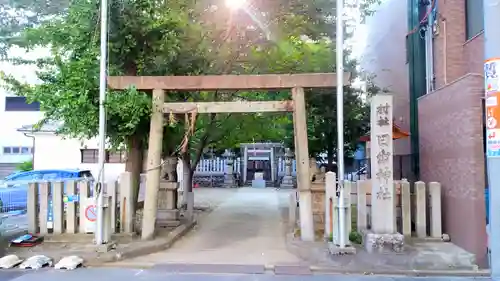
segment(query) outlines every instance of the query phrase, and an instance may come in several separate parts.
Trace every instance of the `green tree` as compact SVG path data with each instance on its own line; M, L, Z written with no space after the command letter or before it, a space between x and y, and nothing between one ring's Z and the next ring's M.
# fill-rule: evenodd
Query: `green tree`
M254 14L231 13L223 8L214 12L207 1L182 0L171 1L141 0L126 0L110 3L109 54L109 75L175 75L267 73L284 73L312 71L332 71L331 64L333 44L322 37L330 35L328 31L333 23L329 17L334 6L328 6L329 1L315 1L315 5L303 0L271 2L265 1L258 2L249 10ZM42 83L38 85L24 84L5 74L3 78L12 91L33 101L39 101L46 114L46 120L65 121L60 133L73 137L85 138L97 136L98 110L99 1L78 0L67 2L60 0L58 7L47 7L28 0L18 0L11 7L27 14L35 9L40 11L22 23L13 20L9 14L0 14L5 26L0 27L0 37L5 48L15 45L23 48L48 47L52 56L31 61L20 58L8 58L14 63L35 63L42 69L38 74ZM180 150L180 145L189 124L182 115L175 116L165 128L164 156L179 154L190 163L192 172L206 147L232 146L244 140L279 140L284 138L290 119L274 115L254 115L210 114L196 117L196 125L185 150ZM141 91L130 89L124 91L109 91L107 105L107 130L110 143L115 147L125 144L128 150L126 169L133 174L137 197L139 174L142 167L143 152L147 147L150 113L150 95ZM273 99L289 97L287 92L268 93L174 92L167 96L168 101L218 101L238 99ZM317 39L319 43L307 44L299 36ZM250 18L259 27L250 31L247 22ZM266 11L265 16L260 17L258 11ZM274 62L277 66L270 66L268 62Z
M99 28L99 1L76 0L71 3L63 16L53 18L37 26L25 29L12 42L21 47L28 49L40 46L50 48L52 56L31 61L27 61L21 58L9 58L15 63L36 63L41 69L38 76L42 83L37 85L23 84L11 76L3 75L4 81L14 93L25 96L31 101L39 101L45 114L45 121L56 120L65 121L59 132L70 137L87 138L96 136L98 131ZM114 2L110 5L109 58L109 75L161 75L167 73L174 75L186 75L197 74L207 66L201 26L191 20L193 15L189 8L189 1L170 2L167 7L163 1L130 1ZM109 141L115 148L124 143L128 148L127 170L133 172L137 198L139 174L142 168L142 160L149 128L151 97L146 93L130 89L125 91L108 91L107 106L107 130ZM167 126L166 133L180 131L177 126ZM179 134L170 134L171 139Z
M18 164L16 167L17 170L22 171L29 171L33 170L33 162L31 159L30 161L26 161Z

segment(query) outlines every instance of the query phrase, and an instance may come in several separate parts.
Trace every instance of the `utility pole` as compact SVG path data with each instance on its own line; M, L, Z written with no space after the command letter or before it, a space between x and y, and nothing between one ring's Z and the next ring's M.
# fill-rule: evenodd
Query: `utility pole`
M101 0L101 6L100 51L100 65L99 88L99 153L98 164L99 168L98 183L99 188L96 190L97 194L97 215L95 235L95 241L96 245L101 245L105 243L104 238L104 216L103 195L105 183L105 173L104 168L106 152L105 150L106 140L106 117L105 104L106 96L107 54L107 34L108 30L107 26L108 14L108 5L107 0Z
M344 41L343 16L344 0L337 0L336 9L337 24L336 27L336 66L337 88L337 128L338 136L337 140L338 144L337 156L338 178L338 187L340 192L338 202L339 225L338 232L339 246L343 249L346 245L346 235L345 231L346 213L344 194L344 132L343 109L344 104L343 97L343 74L344 70L343 59L343 39Z
M485 99L486 110L485 123L487 126L487 134L486 138L487 146L487 170L489 186L489 225L490 229L489 234L489 247L491 251L491 276L494 281L500 280L500 185L500 153L500 145L497 144L500 139L500 81L499 77L500 65L500 31L497 30L500 25L500 0L483 0L484 20L485 48L485 61L484 65L485 85Z

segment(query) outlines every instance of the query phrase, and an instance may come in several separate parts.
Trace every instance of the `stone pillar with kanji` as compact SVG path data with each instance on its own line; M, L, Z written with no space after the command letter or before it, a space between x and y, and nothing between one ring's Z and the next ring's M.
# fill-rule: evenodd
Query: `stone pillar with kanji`
M292 174L292 170L293 152L288 148L286 148L285 157L285 174L283 178L281 183L280 188L287 189L293 189L294 187L294 182Z
M396 198L393 177L393 95L383 94L372 96L371 107L371 125L370 129L371 147L371 171L372 193L371 229L365 238L365 246L369 252L389 250L398 252L403 250L404 242L403 236L397 232L396 223L396 215L395 202Z

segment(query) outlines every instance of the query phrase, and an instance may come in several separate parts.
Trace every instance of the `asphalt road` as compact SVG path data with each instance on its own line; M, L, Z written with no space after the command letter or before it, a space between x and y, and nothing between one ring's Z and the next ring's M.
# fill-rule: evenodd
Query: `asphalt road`
M263 274L204 274L176 273L168 272L161 268L144 270L136 269L112 268L85 268L72 271L59 271L52 269L34 271L6 270L0 271L0 281L87 281L91 280L108 281L114 281L118 280L123 281L193 281L333 281L337 280L342 281L459 281L482 280L488 281L492 279L486 278L434 277L423 278L421 277L395 277L373 276L331 275L285 275Z

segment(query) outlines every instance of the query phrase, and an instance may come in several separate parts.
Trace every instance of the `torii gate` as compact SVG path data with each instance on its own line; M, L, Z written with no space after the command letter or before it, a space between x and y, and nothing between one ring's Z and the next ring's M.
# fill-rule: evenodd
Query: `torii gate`
M311 186L309 171L309 158L307 128L306 106L304 94L304 88L331 88L336 87L336 73L312 73L310 74L280 74L258 75L230 75L208 76L116 76L108 77L107 81L110 88L117 89L126 89L133 86L139 90L153 90L153 108L150 126L149 145L147 160L146 189L143 218L142 233L142 239L151 239L154 235L157 212L157 199L160 186L160 170L162 150L164 113L185 113L193 110L199 113L241 113L274 112L293 112L295 151L297 170L297 188L299 192L299 207L301 239L305 241L314 241L314 235ZM280 101L242 101L220 102L193 102L165 103L165 91L252 90L273 90L276 89L292 89L292 100ZM344 86L349 84L350 73L343 73L343 80Z

